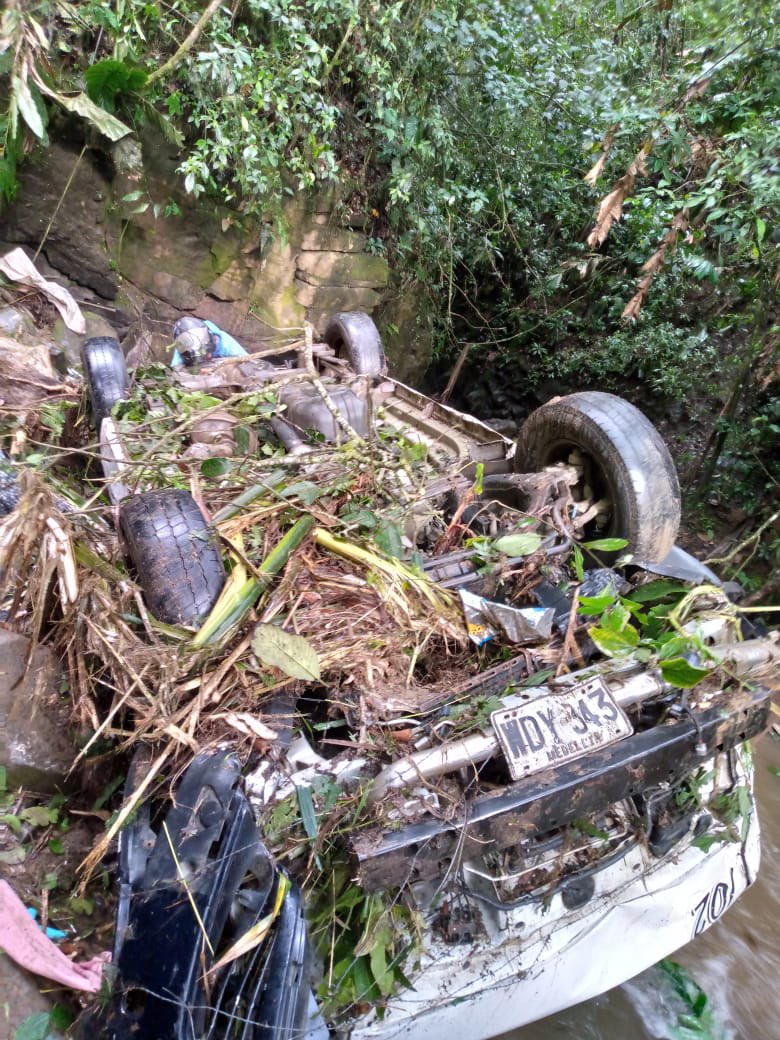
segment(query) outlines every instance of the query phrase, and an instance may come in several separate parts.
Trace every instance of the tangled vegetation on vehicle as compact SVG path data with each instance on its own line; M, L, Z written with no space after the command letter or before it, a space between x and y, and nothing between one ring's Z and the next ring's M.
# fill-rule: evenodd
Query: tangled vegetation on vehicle
M427 808L392 790L376 803L371 784L348 776L350 764L363 757L375 770L412 751L420 725L438 744L487 730L502 697L584 664L583 648L590 641L606 660L636 660L677 690L694 690L693 699L738 682L689 623L702 607L736 633L738 612L719 589L659 579L630 584L611 577L604 591L576 596L565 632L522 652L523 674L488 697L456 692L465 677L474 677L514 652L501 638L478 650L466 648L466 626L450 595L423 575L420 547L464 550L475 557L482 575L520 602L543 577L577 590L602 553L621 552L624 539L583 540L547 559L540 545L554 523L517 512L514 531L494 537L430 512L410 539L418 493L438 475L423 450L381 420L367 450L321 443L303 457L287 456L265 427L279 405L274 386L220 397L174 385L159 366L137 374L133 388L113 409L130 457L120 478L131 487L190 489L212 517L232 569L210 615L192 626L162 622L154 616L116 535L103 518L97 473L82 481L80 459L100 454L73 399L45 403L45 428L55 432L51 444L15 457L23 492L17 510L4 520L0 596L9 602L11 618L38 636L45 626L68 662L75 715L85 737L79 760L111 746L128 752L142 742L156 749L140 786L112 818L85 865L92 870L143 797L165 785L195 750L227 740L238 743L243 762L271 766L265 781L282 786L262 807L262 832L275 859L305 888L314 942L325 969L320 994L332 1019L350 1015L367 1003L379 1006L407 982L405 972L419 954L422 930L418 909L401 893L389 899L355 885L343 846L356 835L395 830ZM338 759L347 771L289 783L275 762L274 698L281 697L318 752ZM198 421L228 409L258 442L255 452L239 451L235 457L188 458L187 441ZM441 780L436 787L444 816L485 783L477 769L465 789ZM736 794L720 807L724 827L717 841L739 841L745 806ZM28 413L24 428L12 422L2 433L28 449L44 416ZM582 818L568 824L564 832L606 843L611 840L598 821ZM681 810L711 780L709 776L676 793Z

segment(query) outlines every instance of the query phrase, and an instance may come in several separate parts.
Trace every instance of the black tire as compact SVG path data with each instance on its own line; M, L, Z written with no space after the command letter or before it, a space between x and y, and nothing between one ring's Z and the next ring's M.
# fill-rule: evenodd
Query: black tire
M110 337L95 337L86 341L82 347L82 358L89 389L90 402L96 427L99 433L103 418L109 416L115 404L126 397L129 381L124 356L118 341Z
M358 311L337 313L329 320L324 337L326 343L334 349L337 356L346 358L355 373L375 377L381 377L387 374L387 365L381 339L376 325L368 314Z
M585 481L590 484L596 498L607 497L611 507L608 523L598 530L586 530L586 537L623 537L629 542L628 549L635 557L649 561L661 560L674 544L679 529L681 506L679 485L673 462L662 438L646 417L629 402L608 393L587 391L556 399L533 412L521 427L516 454L516 471L532 472L559 461L566 461L575 447L584 456L586 467Z
M155 617L168 624L198 625L213 607L225 582L224 568L215 537L209 528L198 505L187 491L179 489L165 489L128 497L119 506L120 526L126 542L128 556L134 567L148 608Z

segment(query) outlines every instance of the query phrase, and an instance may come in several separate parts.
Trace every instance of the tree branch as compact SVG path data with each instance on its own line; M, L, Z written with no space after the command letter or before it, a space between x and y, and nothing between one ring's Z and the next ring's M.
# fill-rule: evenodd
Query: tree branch
M212 0L189 34L171 57L159 68L150 74L146 82L148 86L170 74L181 62L197 41L203 30L216 13L224 0Z

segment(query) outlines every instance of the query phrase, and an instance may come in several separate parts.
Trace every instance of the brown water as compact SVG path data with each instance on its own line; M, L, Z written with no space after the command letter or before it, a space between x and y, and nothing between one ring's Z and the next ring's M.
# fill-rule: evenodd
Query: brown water
M780 778L771 772L780 768L780 742L766 735L754 743L757 793L762 834L762 863L757 881L713 927L672 957L684 965L709 997L723 1040L780 1040ZM601 996L505 1036L502 1040L616 1040L667 1040L678 1020L668 984L657 969L651 969L628 983Z

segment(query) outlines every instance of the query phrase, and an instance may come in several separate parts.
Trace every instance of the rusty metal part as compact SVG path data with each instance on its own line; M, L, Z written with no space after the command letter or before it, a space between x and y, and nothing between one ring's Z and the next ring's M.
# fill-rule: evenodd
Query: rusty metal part
M238 423L236 416L227 410L219 409L209 412L199 417L193 422L190 433L191 443L199 443L212 444L218 441L230 441L235 447L235 428Z
M360 883L366 892L377 891L406 882L440 877L456 866L458 857L466 859L507 848L535 834L544 834L661 783L675 784L701 766L702 758L695 745L703 741L708 756L736 747L767 728L772 692L763 687L753 690L742 689L718 696L713 706L673 723L653 727L575 761L537 773L504 789L500 794L479 795L449 819L429 819L394 832L362 834L350 845L359 869Z
M440 464L443 471L452 469L472 479L476 476L476 463L482 463L485 475L511 472L510 458L514 453L514 444L479 420L434 401L401 383L388 379L375 393L376 403L381 405L393 425L400 424L408 431L409 439L425 444L432 462ZM390 393L385 392L385 387L389 387Z

